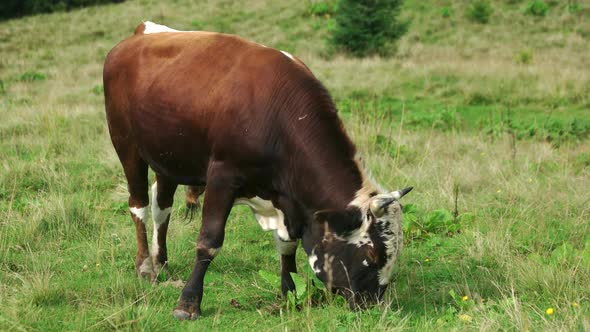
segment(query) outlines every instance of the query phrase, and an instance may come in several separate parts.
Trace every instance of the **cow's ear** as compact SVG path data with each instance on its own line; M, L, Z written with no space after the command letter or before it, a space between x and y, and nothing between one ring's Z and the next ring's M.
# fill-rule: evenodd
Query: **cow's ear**
M320 223L327 223L331 231L337 234L341 235L345 235L359 228L362 224L362 215L360 210L356 208L350 208L343 210L321 210L315 213L315 220Z

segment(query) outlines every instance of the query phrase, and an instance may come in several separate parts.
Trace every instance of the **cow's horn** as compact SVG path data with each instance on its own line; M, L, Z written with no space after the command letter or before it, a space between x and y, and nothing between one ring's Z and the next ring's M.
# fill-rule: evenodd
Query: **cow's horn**
M404 189L392 192L392 195L397 199L399 199L404 196L408 193L414 188L412 187L406 187L408 188L404 188Z
M396 199L393 197L386 197L382 198L377 198L372 201L370 205L371 212L372 212L374 216L379 217L383 215L385 211L385 207L393 202Z

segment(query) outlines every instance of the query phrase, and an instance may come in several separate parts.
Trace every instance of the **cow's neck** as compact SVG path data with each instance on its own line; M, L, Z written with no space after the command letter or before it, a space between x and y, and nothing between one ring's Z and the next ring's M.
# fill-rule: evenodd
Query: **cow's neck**
M281 145L286 163L281 171L283 191L295 195L297 200L309 212L327 209L343 209L350 205L367 201L370 194L378 189L366 175L360 163L357 159L355 146L346 134L333 102L327 91L314 77L306 77L302 79L294 79L284 82L284 91L288 91L283 100L279 98L277 106L281 111L277 113L279 118L277 122L281 124Z
M294 189L299 199L303 201L307 210L311 212L327 209L344 209L350 205L365 207L370 197L381 191L380 189L365 171L360 160L356 157L355 147L341 128L331 133L331 138L325 140L321 138L314 140L313 143L305 142L306 146L297 148L303 151L302 157L293 169L290 175Z

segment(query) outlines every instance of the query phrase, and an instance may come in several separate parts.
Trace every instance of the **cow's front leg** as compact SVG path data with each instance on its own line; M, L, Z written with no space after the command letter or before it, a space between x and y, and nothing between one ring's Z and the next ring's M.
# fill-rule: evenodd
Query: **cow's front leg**
M296 262L295 257L297 246L297 241L285 241L279 237L276 230L273 234L277 250L280 256L281 272L281 287L282 293L285 297L289 291L295 291L295 285L290 273L296 273Z
M192 273L181 294L178 304L173 312L175 317L182 320L199 318L201 312L201 304L203 293L203 280L208 267L211 262L223 245L225 224L234 201L237 187L236 174L232 168L222 162L213 162L209 167L205 192L202 215L202 225L197 243L196 260Z

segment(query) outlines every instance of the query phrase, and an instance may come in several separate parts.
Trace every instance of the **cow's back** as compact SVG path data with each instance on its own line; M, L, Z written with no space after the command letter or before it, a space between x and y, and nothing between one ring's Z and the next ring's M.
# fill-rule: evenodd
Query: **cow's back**
M268 147L273 139L273 129L278 119L276 101L284 77L288 75L291 82L311 75L307 69L278 51L229 35L206 32L167 32L145 35L140 32L117 45L108 55L104 69L104 83L109 129L117 152L136 146L142 158L159 173L176 177L180 183L200 183L210 158L224 159L231 158L244 163L255 163L268 157Z

